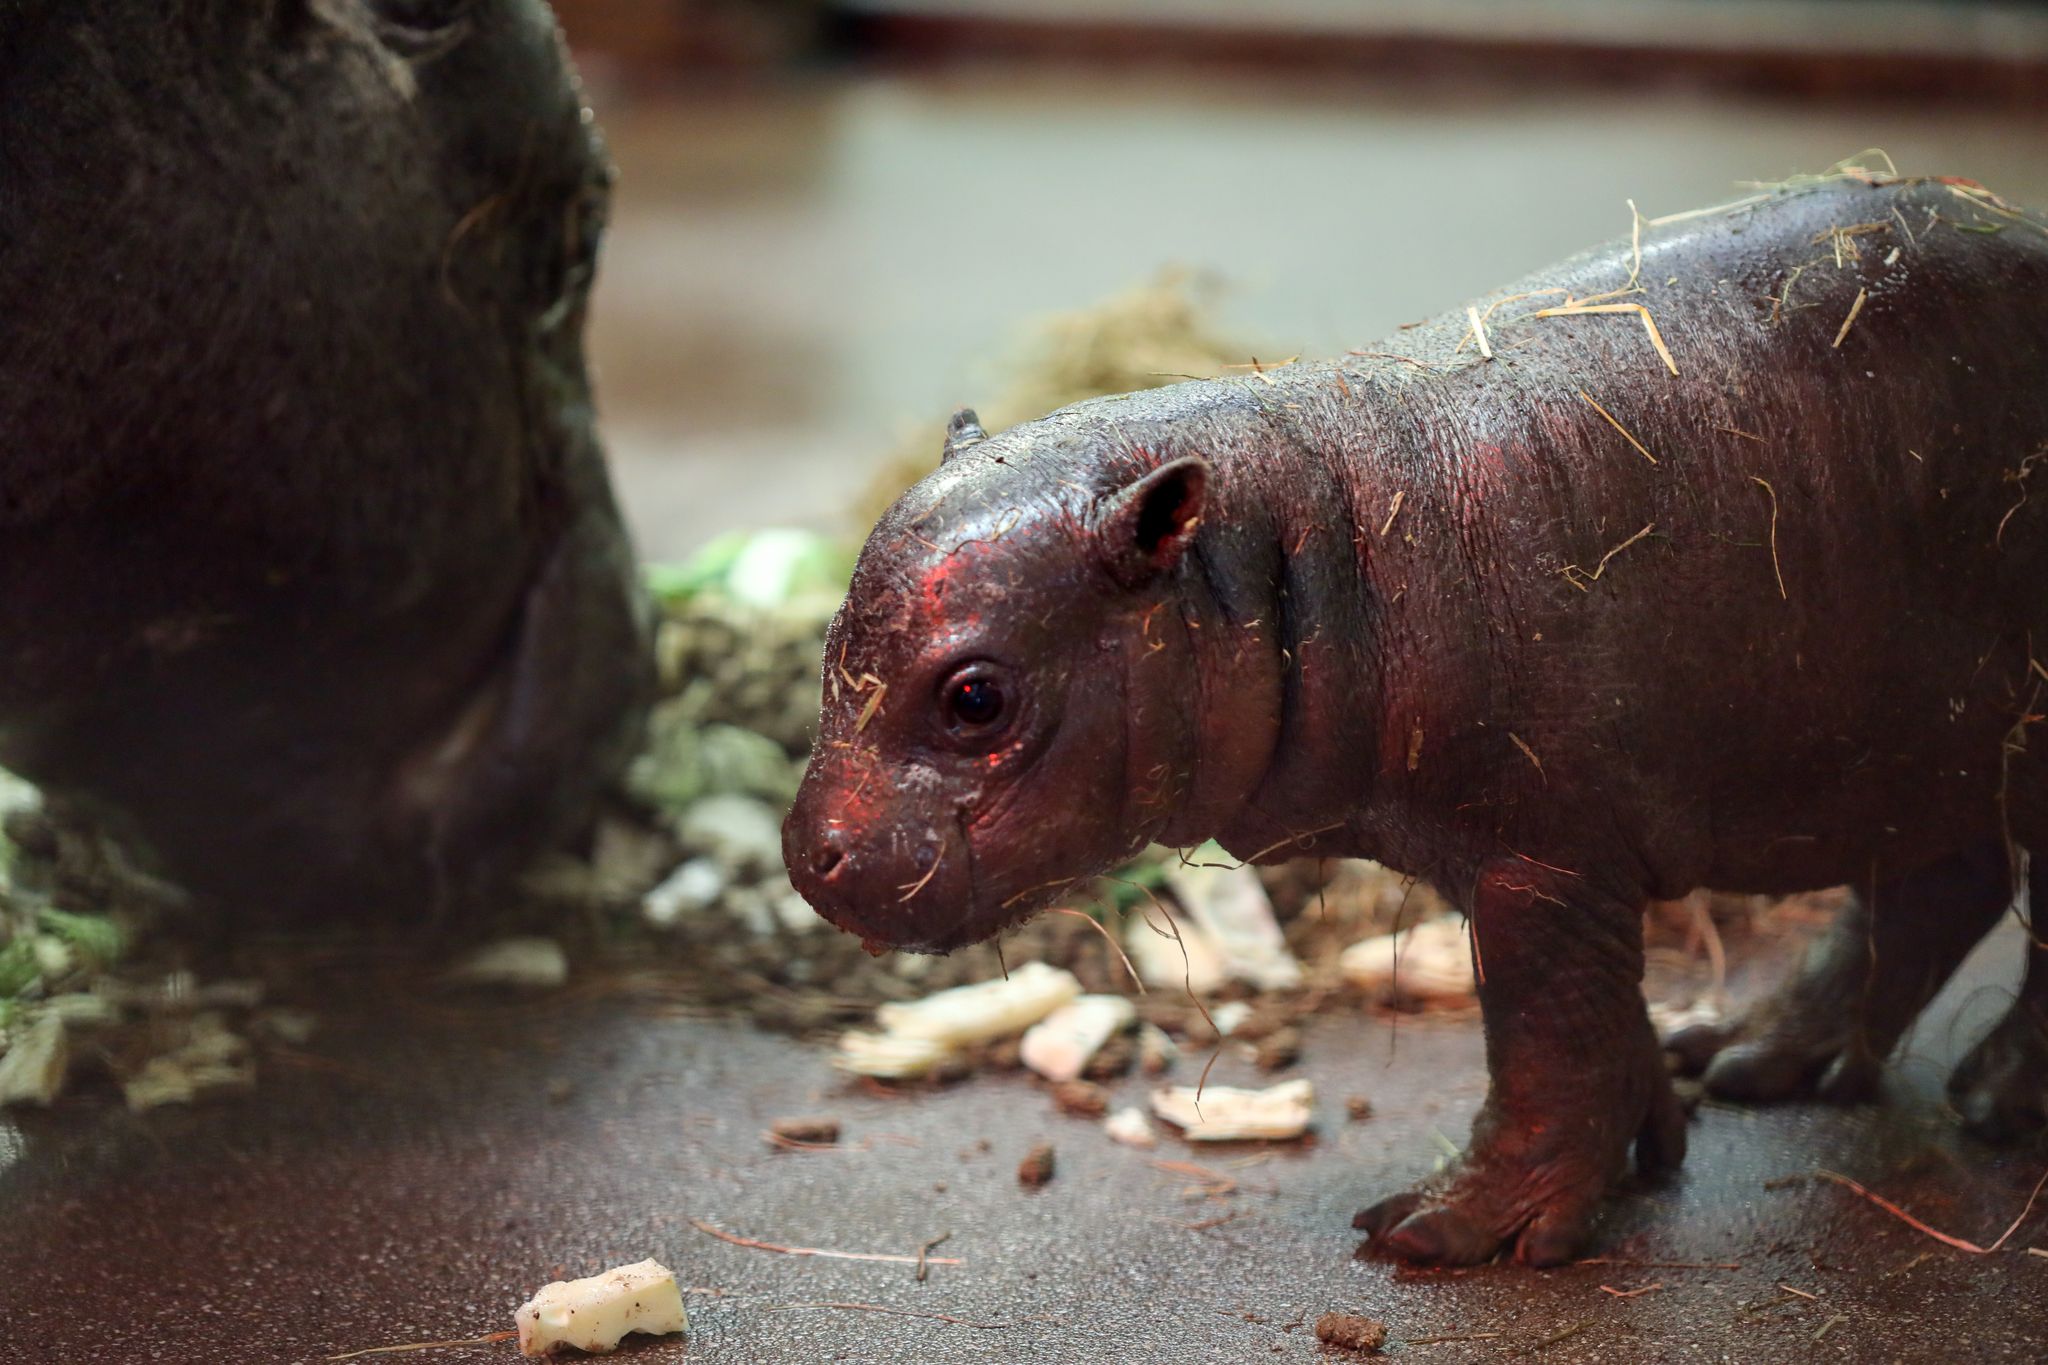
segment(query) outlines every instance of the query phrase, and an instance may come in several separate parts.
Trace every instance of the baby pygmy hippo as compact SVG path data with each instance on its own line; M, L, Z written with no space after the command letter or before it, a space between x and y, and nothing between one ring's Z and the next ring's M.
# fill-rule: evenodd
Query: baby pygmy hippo
M1420 1262L1471 1263L1507 1250L1537 1265L1573 1257L1630 1151L1649 1170L1681 1161L1686 1131L1640 993L1643 905L1703 887L1769 894L1852 884L1860 898L1783 998L1739 1026L1676 1040L1723 1094L1859 1093L1914 1015L2011 900L2018 850L2048 847L2048 770L2032 742L2048 678L2048 481L2048 229L1974 184L1856 172L1653 225L1344 360L1085 402L989 438L963 415L942 462L875 527L827 644L822 732L784 838L792 879L827 919L875 944L941 952L998 933L1145 846L1216 840L1238 857L1364 856L1429 880L1470 913L1492 1086L1462 1161L1421 1188L1380 1201L1357 1220L1389 1251ZM2048 1055L2030 1017L2048 1004L2048 960L2037 949L2025 996L1957 1075L1962 1108L1990 1128L2039 1121Z

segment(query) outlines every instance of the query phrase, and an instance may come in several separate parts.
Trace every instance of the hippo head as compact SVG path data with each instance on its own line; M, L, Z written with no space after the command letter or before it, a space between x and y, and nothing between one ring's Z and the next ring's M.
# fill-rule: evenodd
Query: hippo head
M1167 824L1190 739L1186 717L1150 674L1186 647L1185 629L1164 594L1200 520L1209 467L1196 457L1165 460L1133 446L1090 460L1075 449L1114 437L1058 416L988 439L967 411L955 417L942 466L901 498L870 535L826 644L821 730L798 798L784 825L784 854L793 883L826 919L876 946L943 952L983 939L1048 905L1079 881L1134 853Z
M245 914L346 914L491 906L533 854L588 829L600 791L629 757L651 683L637 583L596 440L581 341L611 176L545 0L7 0L0 9L0 386L0 762L112 831L150 868Z

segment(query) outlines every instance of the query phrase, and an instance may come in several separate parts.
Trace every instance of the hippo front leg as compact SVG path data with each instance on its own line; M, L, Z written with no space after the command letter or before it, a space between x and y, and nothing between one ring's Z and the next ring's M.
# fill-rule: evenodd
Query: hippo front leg
M1583 1247L1603 1194L1624 1173L1630 1145L1643 1171L1673 1168L1684 1158L1686 1121L1671 1089L1641 994L1641 907L1599 892L1584 880L1520 860L1489 865L1478 878L1471 905L1490 1078L1490 1090L1461 1161L1418 1189L1383 1200L1353 1220L1380 1247L1413 1262L1469 1265L1490 1259L1511 1242L1517 1259L1537 1266L1561 1263Z

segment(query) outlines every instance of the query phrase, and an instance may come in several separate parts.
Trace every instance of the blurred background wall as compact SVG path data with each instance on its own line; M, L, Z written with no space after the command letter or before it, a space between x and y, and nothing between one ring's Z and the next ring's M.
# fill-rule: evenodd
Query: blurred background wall
M1217 328L1265 359L1336 354L1630 227L1629 198L1649 217L1733 197L1736 182L1819 170L1863 148L1883 147L1904 172L1967 175L2036 208L2048 203L2048 6L1971 0L1571 0L1542 4L1357 0L556 0L621 170L614 225L593 323L601 395L616 471L643 554L673 558L735 524L793 523L856 531L854 507L907 435L1004 387L1033 318L1088 305L1177 265L1216 281Z

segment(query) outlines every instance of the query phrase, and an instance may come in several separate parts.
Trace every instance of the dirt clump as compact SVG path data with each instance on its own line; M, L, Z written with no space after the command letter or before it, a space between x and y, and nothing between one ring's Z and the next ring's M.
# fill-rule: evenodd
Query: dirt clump
M1319 1316L1315 1324L1315 1332L1318 1339L1326 1344L1358 1353L1378 1353L1386 1341L1387 1329L1384 1323L1366 1316L1331 1311Z
M1054 1178L1056 1164L1055 1149L1050 1143L1039 1143L1030 1148L1020 1161L1017 1170L1017 1178L1020 1184L1028 1188L1042 1187Z

